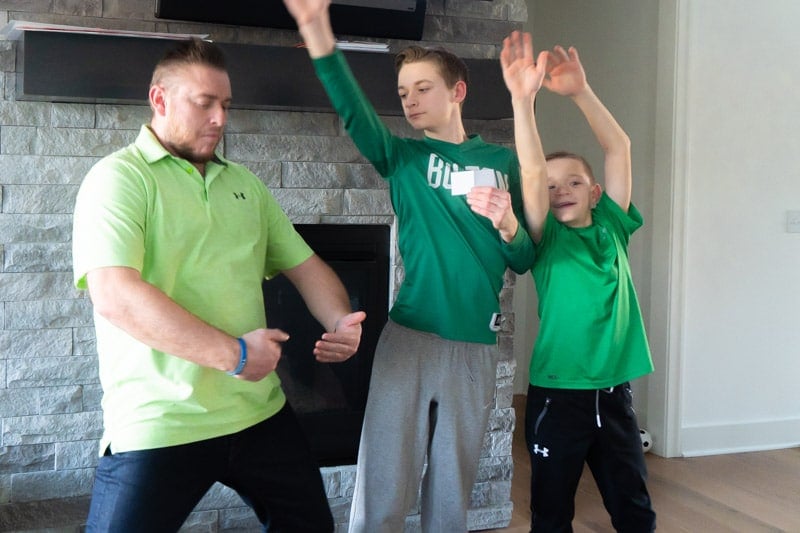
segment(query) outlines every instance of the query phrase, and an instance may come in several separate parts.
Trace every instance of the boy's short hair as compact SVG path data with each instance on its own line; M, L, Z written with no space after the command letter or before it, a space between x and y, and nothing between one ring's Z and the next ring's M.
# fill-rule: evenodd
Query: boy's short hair
M592 183L596 182L591 166L585 158L577 154L566 151L556 151L550 153L545 156L545 160L549 161L557 159L571 159L580 162Z
M166 76L176 68L191 65L203 65L227 72L226 60L222 50L214 43L196 38L191 38L180 43L166 51L157 64L154 70L151 82L151 86L161 83Z
M397 74L405 64L425 61L429 61L435 64L443 78L448 88L453 88L458 81L464 81L468 86L469 80L468 69L464 61L454 54L444 48L438 47L433 47L429 48L413 45L400 51L395 57L395 67Z

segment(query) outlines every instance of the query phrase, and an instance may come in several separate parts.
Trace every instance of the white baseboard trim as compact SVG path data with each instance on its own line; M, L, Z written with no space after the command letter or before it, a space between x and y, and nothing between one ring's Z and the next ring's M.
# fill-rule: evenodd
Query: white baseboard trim
M683 427L681 431L681 441L682 455L687 457L735 453L790 448L800 446L800 418L736 424Z

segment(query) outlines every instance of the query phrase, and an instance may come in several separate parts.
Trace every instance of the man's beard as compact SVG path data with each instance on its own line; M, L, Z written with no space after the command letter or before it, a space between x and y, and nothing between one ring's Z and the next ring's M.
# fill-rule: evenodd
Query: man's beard
M198 153L190 147L183 145L170 144L170 148L173 153L179 157L193 164L204 164L210 161L214 158L214 151L212 151L207 155L202 155Z

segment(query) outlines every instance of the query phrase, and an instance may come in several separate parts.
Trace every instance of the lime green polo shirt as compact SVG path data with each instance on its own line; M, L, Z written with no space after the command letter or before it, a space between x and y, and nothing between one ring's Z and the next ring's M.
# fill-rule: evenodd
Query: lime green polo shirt
M205 177L190 163L167 152L147 126L143 126L135 142L98 162L85 177L78 194L74 214L73 239L74 283L79 289L86 289L86 274L93 269L111 266L131 267L139 271L143 279L166 293L170 298L206 322L236 337L266 325L261 280L302 263L313 254L267 189L248 169L218 156L206 165ZM114 452L156 448L194 442L240 431L274 415L286 402L275 372L256 383L236 379L226 374L150 348L94 313L100 374L103 389L104 433L101 443L101 454L109 444Z

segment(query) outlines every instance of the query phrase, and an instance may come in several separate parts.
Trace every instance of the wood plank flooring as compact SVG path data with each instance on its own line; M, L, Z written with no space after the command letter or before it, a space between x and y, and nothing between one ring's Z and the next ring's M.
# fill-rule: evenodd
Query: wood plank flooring
M780 450L687 458L665 458L650 454L646 455L649 473L648 487L657 515L658 532L748 533L777 532L800 533L800 447ZM530 462L525 448L523 426L525 396L519 395L514 398L517 415L517 426L514 433L513 450L515 470L512 485L513 516L508 528L486 531L484 533L528 533L530 524L529 497ZM610 533L614 531L590 473L585 470L576 494L576 514L573 524L575 533Z

